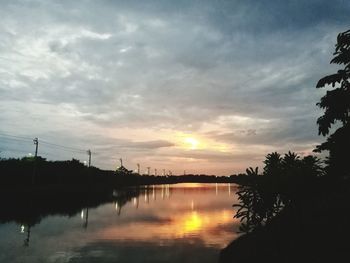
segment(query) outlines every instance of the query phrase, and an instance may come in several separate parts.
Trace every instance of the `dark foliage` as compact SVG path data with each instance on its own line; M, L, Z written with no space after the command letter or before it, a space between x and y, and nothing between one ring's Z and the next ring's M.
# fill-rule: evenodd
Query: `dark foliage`
M314 156L307 156L301 159L296 153L289 152L282 158L280 154L275 152L267 155L263 174L258 174L258 169L249 168L246 172L247 181L239 186L238 197L240 203L233 206L238 208L235 217L240 219L242 223L240 229L241 232L250 232L256 228L264 225L272 219L284 208L298 205L302 198L304 193L308 188L322 173L322 169L319 160Z
M95 167L88 167L77 160L73 159L69 161L48 161L41 157L31 158L25 158L19 159L0 159L0 191L6 191L7 189L33 187L34 188L47 189L50 187L57 187L75 189L79 191L88 187L92 188L102 186L106 186L110 188L135 185L162 184L167 184L187 182L206 183L226 183L239 181L238 176L223 177L219 177L212 175L206 175L202 174L198 175L172 176L149 176L136 174L124 167L119 168L115 171L102 170Z
M95 184L107 184L114 173L111 171L107 171L101 170L95 167L87 167L82 163L75 159L68 161L47 161L43 157L31 158L26 157L21 159L4 159L0 160L0 179L2 187L19 186L30 186L34 185L36 186L61 185L74 185L78 187L83 187L84 185Z
M339 177L350 176L350 171L348 168L348 164L350 160L350 156L348 152L350 148L350 85L349 81L350 75L350 30L339 34L337 38L337 42L334 57L330 62L345 67L334 74L321 78L315 87L320 88L331 85L333 89L328 91L325 96L323 96L317 105L324 110L324 115L319 118L317 122L319 129L319 134L326 136L330 133L334 124L339 123L339 128L327 138L327 141L318 146L315 150L316 152L329 151L328 167L327 171L330 175Z

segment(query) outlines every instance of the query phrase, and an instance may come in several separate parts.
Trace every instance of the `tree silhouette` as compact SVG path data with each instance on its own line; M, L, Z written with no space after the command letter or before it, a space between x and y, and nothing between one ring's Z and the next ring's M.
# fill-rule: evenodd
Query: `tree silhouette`
M266 158L264 161L265 166L264 169L264 175L275 176L277 176L281 174L282 163L282 159L280 154L276 152L272 152L272 153L267 154Z
M320 101L317 105L324 110L324 115L317 120L320 135L326 136L331 132L331 128L336 124L340 126L336 131L327 138L327 141L316 147L315 151L320 152L325 150L329 150L328 165L328 173L333 175L344 176L350 176L348 165L350 158L348 151L350 147L350 85L349 81L350 75L350 30L349 30L338 35L336 47L333 58L330 63L341 65L345 67L336 73L325 77L319 80L316 87L319 88L332 86L331 90L327 91L326 95L322 97Z
M300 167L298 167L300 163L300 156L298 156L298 154L289 151L287 154L285 154L282 160L282 165L285 171L295 172L294 170L298 169Z
M239 185L237 194L239 203L233 205L237 210L235 217L240 219L241 223L240 228L240 232L249 232L268 223L283 210L289 207L296 207L303 199L302 191L309 190L309 186L322 174L322 168L317 157L309 155L301 159L298 154L289 151L282 158L280 154L276 152L268 153L264 162L265 165L263 174L258 174L258 168L253 169L252 167L246 169L246 174L247 180L243 183Z
M305 156L301 161L301 170L303 174L303 176L313 177L317 177L323 175L323 170L322 168L320 159L315 156L314 156L308 155L310 156Z

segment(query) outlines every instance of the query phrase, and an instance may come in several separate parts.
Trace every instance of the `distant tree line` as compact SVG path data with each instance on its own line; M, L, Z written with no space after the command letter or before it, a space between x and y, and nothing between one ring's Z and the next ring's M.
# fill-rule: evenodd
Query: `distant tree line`
M83 190L87 187L102 187L106 186L112 188L134 185L161 184L168 184L186 182L211 183L213 182L220 183L236 182L236 176L224 177L220 177L213 175L194 175L192 174L180 176L168 176L140 175L129 170L124 167L119 168L115 171L107 170L102 170L96 167L88 167L79 161L75 159L64 161L49 161L39 156L37 157L26 157L19 159L9 158L11 159L0 159L0 188L17 187L40 187L44 188L50 186L60 186L69 190L79 189Z

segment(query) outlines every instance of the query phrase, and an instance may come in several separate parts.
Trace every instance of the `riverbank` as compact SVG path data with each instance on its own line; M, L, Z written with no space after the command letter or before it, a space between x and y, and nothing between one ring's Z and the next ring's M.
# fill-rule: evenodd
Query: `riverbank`
M299 205L290 209L283 211L266 225L255 229L250 233L243 235L234 241L221 251L220 259L219 263L238 262L236 263L262 262L341 262L348 257L348 249L347 240L350 233L349 220L350 222L350 205L348 201L350 198L350 185L349 181L339 181L335 182L325 180L313 190L303 200Z

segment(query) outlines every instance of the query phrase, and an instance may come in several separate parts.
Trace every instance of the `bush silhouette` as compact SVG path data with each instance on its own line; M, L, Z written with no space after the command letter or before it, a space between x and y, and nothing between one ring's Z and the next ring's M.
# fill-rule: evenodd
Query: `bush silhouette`
M246 170L247 181L240 185L237 194L240 203L232 205L238 209L235 216L240 219L242 223L240 227L240 232L250 232L256 228L264 225L271 220L285 208L297 206L302 199L302 192L308 188L322 173L322 168L319 162L319 159L314 156L307 156L301 159L297 153L289 152L282 157L279 153L274 152L267 155L264 162L265 164L263 175L258 173L258 168L250 168Z

